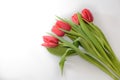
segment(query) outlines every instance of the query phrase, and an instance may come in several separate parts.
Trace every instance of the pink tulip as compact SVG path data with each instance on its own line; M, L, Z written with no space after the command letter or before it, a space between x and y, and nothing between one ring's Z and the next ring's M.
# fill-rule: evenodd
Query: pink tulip
M74 23L79 25L80 24L78 18L77 14L76 13L72 16L72 20Z
M53 48L57 46L58 46L58 44L52 43L43 43L42 46L44 46L48 48Z
M56 25L60 26L58 27L63 29L69 31L71 30L71 26L67 23L59 20L56 22Z
M84 19L89 22L93 22L93 17L91 12L87 9L83 9L81 14L83 19Z
M43 38L44 42L50 43L48 42L57 43L58 43L58 39L52 36L43 36Z
M68 23L61 21L58 20L54 26L53 25L52 32L61 37L64 36L65 33L61 30L59 29L63 29L69 31L71 30L71 27Z
M64 32L60 30L58 25L54 25L52 29L52 32L58 36L62 37L62 35L63 37L65 33Z
M58 41L60 41L56 38L52 36L43 36L43 39L45 43L44 43L41 45L47 47L52 48L58 46Z

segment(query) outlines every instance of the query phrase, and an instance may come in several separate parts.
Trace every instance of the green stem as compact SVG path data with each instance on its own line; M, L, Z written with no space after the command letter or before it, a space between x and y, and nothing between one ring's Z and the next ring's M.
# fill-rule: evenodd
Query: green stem
M109 62L107 63L111 63L110 64L116 71L117 73L118 71L118 69L116 67L109 58L103 49L98 41L91 33L87 27L85 23L82 19L80 14L78 12L78 18L81 24L80 23L81 27L81 28L86 36L87 38L88 36L88 38L94 45L98 51L100 54L101 52L101 55Z
M101 64L100 65L100 61L99 63L96 59L92 58L94 57L86 56L86 54L79 50L80 49L76 47L71 43L65 40L60 37L59 37L56 35L50 34L57 38L62 42L64 43L74 50L75 50L78 55L89 62L95 65L105 72L106 74L110 75L113 79L118 80L120 80L106 68Z
M99 34L104 44L105 45L103 46L105 50L105 47L107 51L110 56L111 60L117 68L117 69L119 72L120 74L120 67L119 69L120 64L118 59L114 53L111 47L103 33L99 28L92 23L87 23L91 26L88 27L92 27L90 28L94 29L94 32L95 30L98 34L97 35ZM92 33L95 34L97 33Z

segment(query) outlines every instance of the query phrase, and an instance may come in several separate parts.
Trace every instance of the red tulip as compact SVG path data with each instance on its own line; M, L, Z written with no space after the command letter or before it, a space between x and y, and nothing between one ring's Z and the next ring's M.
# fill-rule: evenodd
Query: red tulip
M61 37L64 36L65 33L63 31L59 30L59 26L58 25L54 25L52 29L52 32Z
M75 13L72 17L72 21L76 24L80 24L78 18L77 14Z
M58 44L52 43L43 43L42 46L44 46L48 48L53 48L57 46L58 46Z
M56 38L52 36L43 36L43 39L45 43L44 43L41 45L47 47L52 48L58 46L58 41L60 41Z
M56 25L60 26L58 27L63 29L69 31L71 30L71 27L68 23L61 21L58 20L56 23Z
M58 39L52 36L43 36L43 38L44 42L50 43L48 42L57 43L58 43Z
M93 17L91 12L87 9L83 9L81 15L82 15L82 19L83 17L86 21L90 22L93 22Z
M71 26L69 24L62 21L57 21L55 25L53 26L52 31L52 32L61 37L64 36L65 33L64 32L60 30L60 28L65 30L70 31L71 30Z

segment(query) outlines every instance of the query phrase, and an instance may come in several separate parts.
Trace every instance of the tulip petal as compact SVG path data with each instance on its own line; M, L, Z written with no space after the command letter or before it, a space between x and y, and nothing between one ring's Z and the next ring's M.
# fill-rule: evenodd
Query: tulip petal
M56 43L58 43L58 39L52 36L43 36L43 38L44 42L49 43L49 42L54 43L58 44Z
M58 44L52 43L45 43L41 44L42 46L50 48L53 48L58 46Z

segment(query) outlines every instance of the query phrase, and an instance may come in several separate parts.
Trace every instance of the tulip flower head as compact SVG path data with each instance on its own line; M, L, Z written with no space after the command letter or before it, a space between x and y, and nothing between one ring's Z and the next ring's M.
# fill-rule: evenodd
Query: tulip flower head
M62 37L62 35L63 37L65 33L64 32L60 30L60 28L65 30L70 31L71 29L71 27L68 23L61 21L58 20L54 26L53 25L52 32L54 33L58 36Z
M43 41L45 42L41 45L43 46L51 48L58 46L58 41L60 41L56 38L52 36L43 36Z
M52 32L58 36L62 37L62 35L63 37L65 33L64 32L60 30L58 25L54 25L52 29Z
M83 9L81 13L83 19L84 19L89 22L93 22L93 17L91 12L87 9Z
M75 24L79 25L80 24L78 18L77 14L76 13L72 16L72 20Z
M67 23L59 20L56 22L56 25L60 26L58 27L63 29L69 31L71 30L71 26Z

